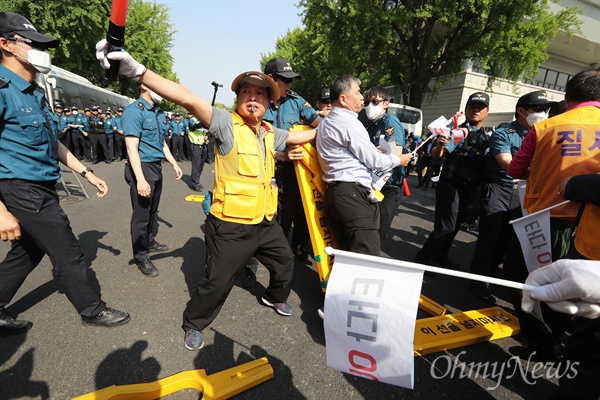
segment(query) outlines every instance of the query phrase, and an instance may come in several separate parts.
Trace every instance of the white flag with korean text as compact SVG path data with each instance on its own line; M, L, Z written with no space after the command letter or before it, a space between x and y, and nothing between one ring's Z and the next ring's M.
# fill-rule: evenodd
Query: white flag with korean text
M550 233L550 208L525 216L516 220L510 221L520 242L523 254L527 267L529 273L538 268L552 262L551 238Z
M324 323L326 343L327 366L349 374L412 389L414 385L414 354L413 342L417 311L423 275L423 271L380 264L373 262L355 259L347 253L343 255L336 254L333 268L328 283L325 301Z

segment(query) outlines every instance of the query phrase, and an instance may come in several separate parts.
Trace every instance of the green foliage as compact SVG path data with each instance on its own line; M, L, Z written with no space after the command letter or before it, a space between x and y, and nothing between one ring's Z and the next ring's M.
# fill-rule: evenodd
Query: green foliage
M61 39L60 47L52 51L52 61L55 65L84 77L96 84L135 98L138 94L135 84L129 80L123 79L113 83L106 81L104 72L95 57L95 44L105 36L109 21L112 2L103 0L1 0L2 10L16 12L28 18L40 32ZM179 81L172 69L173 59L170 51L172 47L174 30L169 19L168 8L160 3L155 6L152 2L141 0L130 0L127 18L125 48L135 58L149 68L172 80ZM174 106L166 101L161 105L168 109Z
M347 73L360 77L365 88L376 84L401 86L403 92L409 94L409 104L419 107L427 94L435 95L440 86L461 70L465 59L476 59L487 71L490 78L488 85L498 78L517 80L523 76L532 77L537 71L538 66L548 58L546 48L560 29L570 35L579 30L578 9L567 8L557 14L549 12L549 3L559 0L465 0L458 1L416 0L302 0L304 29L297 29L277 40L275 53L263 56L263 61L273 56L288 56L295 70L316 82L297 82L293 88L302 94L309 93L314 98L319 89L337 75Z

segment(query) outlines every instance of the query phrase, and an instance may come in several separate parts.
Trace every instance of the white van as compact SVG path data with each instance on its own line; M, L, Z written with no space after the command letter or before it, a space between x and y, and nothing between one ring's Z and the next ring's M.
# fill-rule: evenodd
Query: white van
M394 103L390 103L386 113L396 116L400 121L404 129L406 134L410 134L412 132L414 137L417 138L421 137L423 129L423 117L422 110L411 106L398 104Z

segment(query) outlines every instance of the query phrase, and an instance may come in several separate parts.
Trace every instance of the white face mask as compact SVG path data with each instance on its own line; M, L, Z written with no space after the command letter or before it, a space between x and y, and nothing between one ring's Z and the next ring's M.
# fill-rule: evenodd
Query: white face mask
M27 59L13 52L14 55L29 62L38 72L45 74L50 72L52 66L51 61L50 52L37 49L28 49L27 52Z
M152 91L151 91L150 95L154 103L156 104L160 103L163 99L163 97Z
M545 120L548 119L548 113L546 112L537 112L535 113L531 113L527 115L526 120L530 127L537 123Z
M365 109L366 115L368 119L372 121L373 120L384 111L382 107L379 105L374 105L373 103L369 103L369 104Z

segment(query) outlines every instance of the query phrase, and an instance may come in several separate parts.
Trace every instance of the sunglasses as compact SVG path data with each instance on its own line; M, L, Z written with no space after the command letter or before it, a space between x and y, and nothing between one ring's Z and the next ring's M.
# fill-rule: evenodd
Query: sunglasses
M283 77L278 75L277 77L279 81L280 80L285 83L288 84L293 82L293 78L289 78Z
M372 104L376 106L380 104L381 103L385 102L387 100L382 100L376 99L374 100L369 100L365 102L365 106L369 106L367 105Z
M30 47L44 51L48 50L48 47L40 43L35 42L32 40L27 38L19 37L13 37L6 39L14 43L23 43L29 45Z
M550 107L545 105L531 105L525 108L527 109L531 109L535 111L536 112L548 112L550 109Z
M320 103L325 104L331 104L331 100L330 99L326 99L324 100L319 100Z

